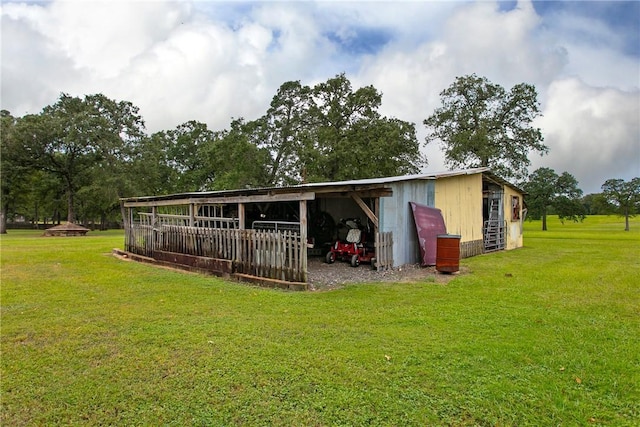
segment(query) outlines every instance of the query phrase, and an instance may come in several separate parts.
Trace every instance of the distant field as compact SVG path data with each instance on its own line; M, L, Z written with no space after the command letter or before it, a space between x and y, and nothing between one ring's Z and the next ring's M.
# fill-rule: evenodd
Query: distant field
M464 273L444 286L427 280L415 283L354 285L328 292L287 292L260 288L118 260L110 255L111 249L123 245L122 231L92 232L81 238L41 238L40 232L12 231L1 237L1 424L6 426L39 425L278 425L290 426L381 425L405 426L448 425L587 425L632 426L640 424L640 221L635 219L626 233L622 217L589 217L582 223L562 223L551 217L548 232L540 231L540 222L525 223L525 248L462 260Z

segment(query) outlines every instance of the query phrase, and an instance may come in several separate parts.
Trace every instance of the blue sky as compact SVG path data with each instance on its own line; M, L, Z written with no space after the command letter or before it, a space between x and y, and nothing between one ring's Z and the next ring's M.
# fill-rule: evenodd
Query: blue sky
M623 52L636 56L640 56L640 2L636 1L539 1L534 3L534 7L537 13L543 17L563 14L564 15L571 15L580 16L598 21L612 29L624 35ZM576 33L575 36L583 36L589 38L589 33L585 31L581 33ZM509 2L513 4L516 2Z
M597 192L605 179L640 177L640 1L519 2L473 1L274 2L162 1L96 1L2 2L1 105L16 116L36 112L55 101L61 92L78 95L102 93L111 98L129 100L140 108L149 132L173 128L190 119L206 122L213 131L227 128L232 117L256 118L264 113L281 83L296 79L309 86L345 72L355 88L373 84L383 95L381 113L415 123L421 142L426 132L421 122L439 106L439 93L461 75L476 73L508 88L522 81L536 85L543 115L537 122L551 151L546 157L532 156L533 168L544 166L574 174L585 192ZM445 169L439 145L431 144L422 148L429 158L429 171Z

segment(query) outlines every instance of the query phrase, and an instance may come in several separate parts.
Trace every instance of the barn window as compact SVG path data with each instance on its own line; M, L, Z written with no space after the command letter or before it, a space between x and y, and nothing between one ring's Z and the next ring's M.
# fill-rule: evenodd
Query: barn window
M520 197L518 196L513 196L511 197L512 217L512 221L519 221L520 219Z

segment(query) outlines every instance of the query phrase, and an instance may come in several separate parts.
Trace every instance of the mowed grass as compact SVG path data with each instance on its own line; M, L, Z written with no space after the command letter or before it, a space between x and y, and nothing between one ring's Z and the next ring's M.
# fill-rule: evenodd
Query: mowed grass
M111 248L123 246L122 232L92 232L83 238L42 238L39 233L12 231L2 237L1 306L1 425L282 425L286 426L387 425L586 425L631 426L640 424L640 221L635 219L626 233L622 217L590 217L578 224L549 220L549 232L540 232L540 222L526 223L525 248L462 260L463 273L445 285L426 280L418 283L353 285L335 291L294 293L260 288L118 260L110 255Z

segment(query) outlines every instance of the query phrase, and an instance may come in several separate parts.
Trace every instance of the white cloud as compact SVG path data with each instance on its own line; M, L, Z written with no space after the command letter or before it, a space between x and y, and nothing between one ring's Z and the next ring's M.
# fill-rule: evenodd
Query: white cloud
M540 159L534 159L534 167L549 166L558 173L566 171L574 175L585 192L598 192L605 180L611 178L620 178L628 180L634 176L640 176L640 90L626 92L618 89L591 87L576 78L555 81L549 89L545 115L539 121L539 125L544 129L545 141L554 155Z
M66 1L60 1L27 7L20 5L16 7L12 4L5 6L9 14L13 11L47 39L48 44L52 45L73 61L74 67L91 71L97 77L114 77L126 68L130 60L147 49L173 29L188 12L187 4L152 2L115 2L99 1L91 2L90 7L82 3Z
M514 84L525 82L541 85L548 84L560 73L565 62L565 53L559 49L551 49L546 45L536 44L537 30L540 20L529 3L525 2L512 11L506 12L499 11L496 3L480 2L458 7L444 24L441 36L434 40L427 41L412 51L405 51L390 45L379 55L370 59L363 66L359 78L371 82L385 94L383 101L385 113L416 122L419 136L422 140L425 134L422 123L440 104L439 93L453 83L456 76L475 73L510 89ZM426 147L431 169L444 169L444 163L440 149L435 143Z
M2 20L1 24L2 36L2 79L1 83L2 95L0 99L3 109L8 109L15 115L22 115L37 112L52 101L58 96L60 90L53 89L64 87L75 78L80 77L73 71L73 64L55 44L51 43L49 39L38 30L38 23L47 19L45 9L19 4L2 6Z
M345 71L355 87L372 84L383 93L382 113L416 123L420 141L424 138L423 120L440 104L439 93L453 82L456 76L475 73L507 88L524 81L537 86L544 116L539 122L551 151L549 156L531 158L536 164L574 173L586 191L595 191L613 172L626 170L627 177L640 175L638 169L640 60L624 53L625 35L595 19L571 14L572 8L539 16L530 1L520 1L516 7L504 12L495 2L233 2L113 1L83 2L55 1L46 3L2 4L2 107L17 115L35 112L56 101L61 91L78 96L95 93L129 101L140 107L149 131L173 128L188 120L200 120L216 131L228 127L231 117L257 118L264 113L281 83L296 79L309 86ZM438 145L427 147L431 170L445 168Z

